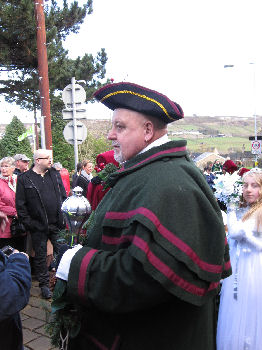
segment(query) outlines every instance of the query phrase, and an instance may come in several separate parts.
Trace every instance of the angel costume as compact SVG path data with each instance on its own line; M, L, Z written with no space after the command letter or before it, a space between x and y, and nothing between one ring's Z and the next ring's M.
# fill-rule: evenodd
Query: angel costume
M217 350L262 350L262 342L261 338L262 332L262 238L262 232L258 232L257 229L254 215L242 223L241 217L247 212L248 208L244 208L228 212L228 226L230 253L231 262L233 271L232 275L223 281L220 303L217 334Z

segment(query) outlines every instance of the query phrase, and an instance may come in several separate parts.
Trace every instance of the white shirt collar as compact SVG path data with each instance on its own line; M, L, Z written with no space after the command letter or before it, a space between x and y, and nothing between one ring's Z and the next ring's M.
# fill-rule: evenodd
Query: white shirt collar
M156 147L166 143L169 142L168 135L166 134L164 135L153 142L147 146L142 150L137 154L139 154L143 153L154 147Z

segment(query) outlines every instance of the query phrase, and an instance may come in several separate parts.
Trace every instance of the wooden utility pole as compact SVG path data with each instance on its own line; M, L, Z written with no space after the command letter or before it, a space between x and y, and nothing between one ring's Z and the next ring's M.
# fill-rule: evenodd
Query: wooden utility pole
M47 51L46 46L46 41L45 20L43 0L34 0L35 6L35 13L37 29L37 41L38 63L39 85L40 94L41 112L41 118L44 118L45 139L45 143L46 149L52 150L52 145L51 122L50 107L49 90L48 67Z

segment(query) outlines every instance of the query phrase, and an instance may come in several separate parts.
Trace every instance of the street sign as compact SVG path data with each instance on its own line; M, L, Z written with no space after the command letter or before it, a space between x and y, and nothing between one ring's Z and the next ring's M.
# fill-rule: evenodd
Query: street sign
M77 142L78 146L80 144L86 139L87 135L87 130L86 126L82 123L78 121L76 121L76 130ZM67 124L64 129L63 133L65 140L69 143L73 145L74 143L74 128L73 121L72 121L68 123Z
M63 119L68 120L73 120L73 109L71 108L67 108L69 109L65 109L62 111ZM75 110L75 118L78 119L86 119L86 109L84 108L79 108ZM79 105L82 106L82 104Z
M75 99L74 103L76 104L80 103L84 103L86 99L86 93L84 89L81 85L77 84L73 84L75 85ZM66 106L71 105L72 107L72 84L68 84L64 89L62 93L62 97L63 101Z
M63 119L72 121L67 124L64 130L64 136L67 142L74 145L75 170L77 169L78 157L78 145L82 143L85 139L87 135L87 131L85 126L77 120L85 118L85 112L86 110L84 105L86 98L86 93L83 87L76 83L75 77L71 77L71 84L67 85L64 89L62 93L62 97L64 104L65 102L66 109L63 110Z
M255 136L251 136L250 135L249 140L251 140L251 141L256 139ZM262 140L262 136L257 136L257 140Z
M259 140L254 140L256 141L252 141L251 146L251 153L254 154L261 154L261 141Z

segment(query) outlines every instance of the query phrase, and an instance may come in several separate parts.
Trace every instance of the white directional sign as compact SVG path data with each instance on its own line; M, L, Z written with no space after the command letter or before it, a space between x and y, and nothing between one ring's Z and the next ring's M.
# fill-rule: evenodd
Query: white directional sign
M86 93L84 89L81 85L77 84L75 84L75 99L74 103L76 104L80 103L84 103L86 99ZM66 106L72 104L72 84L68 84L64 89L62 93L62 99Z
M86 114L85 116L86 109L84 104L86 99L86 94L85 90L81 85L77 84L75 77L71 77L71 84L67 85L64 89L62 93L62 98L66 108L62 112L64 120L73 120L67 124L63 132L65 138L67 142L74 145L75 169L77 169L78 157L78 145L82 143L86 139L87 133L86 127L81 123L77 120L86 118ZM84 83L86 82L82 80L77 81Z
M252 141L251 146L251 153L254 154L261 154L261 143L262 141L258 140L254 140L256 141Z
M80 144L86 139L87 135L87 130L86 126L82 123L78 121L76 121L76 134L77 144ZM63 133L65 140L69 143L73 145L74 143L74 128L73 121L70 121L65 127Z
M67 108L69 109L65 109L62 111L63 119L66 120L73 120L73 109L71 108ZM86 109L84 108L80 108L75 110L75 118L78 119L86 119Z

